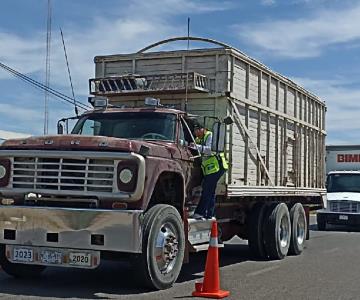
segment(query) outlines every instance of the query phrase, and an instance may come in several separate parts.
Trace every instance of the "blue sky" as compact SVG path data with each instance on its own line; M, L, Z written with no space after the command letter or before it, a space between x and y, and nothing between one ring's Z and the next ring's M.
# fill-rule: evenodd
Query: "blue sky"
M187 17L191 17L191 35L216 39L231 45L259 60L272 69L294 80L326 101L328 108L327 120L328 144L360 144L360 1L346 0L244 0L240 1L160 0L147 1L137 0L128 1L114 0L52 0L53 10L50 86L70 95L70 91L59 28L63 28L77 99L87 102L88 78L93 77L94 72L93 57L97 55L133 52L153 42L173 36L186 34ZM42 82L45 77L45 55L47 0L1 0L3 14L0 19L0 61ZM0 70L0 129L41 135L43 129L43 93ZM73 115L73 107L50 97L50 114L49 133L55 133L57 118Z

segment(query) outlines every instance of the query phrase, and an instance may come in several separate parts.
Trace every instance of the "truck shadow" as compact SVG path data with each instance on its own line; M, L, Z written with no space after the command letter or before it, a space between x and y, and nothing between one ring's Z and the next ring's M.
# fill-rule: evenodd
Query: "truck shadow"
M224 248L219 251L219 263L220 267L222 267L236 264L251 260L255 260L252 256L247 245L231 244L227 244ZM188 264L184 265L177 282L184 282L196 279L202 278L203 276L202 272L204 272L206 260L206 256L207 252L201 252L197 253L193 253L190 257L190 260Z
M352 232L357 233L355 232L360 232L360 230L359 226L338 225L337 225L327 224L326 228L327 229L321 232ZM315 231L319 231L320 233L320 230L318 229L316 224L312 224L314 225L310 225L310 230Z
M39 279L15 279L8 276L0 270L0 294L11 297L17 296L49 297L66 298L73 297L91 299L102 299L115 298L121 295L139 295L145 293L162 293L160 292L155 292L142 288L137 281L137 272L132 269L129 263L125 262L106 262L104 261L100 267L94 270L87 270L63 268L48 268ZM202 272L204 271L206 258L206 252L195 253L190 255L190 263L184 265L179 277L176 283L182 283L196 279L202 278ZM251 260L252 258L248 249L247 245L230 244L220 251L220 266L222 267L236 264Z

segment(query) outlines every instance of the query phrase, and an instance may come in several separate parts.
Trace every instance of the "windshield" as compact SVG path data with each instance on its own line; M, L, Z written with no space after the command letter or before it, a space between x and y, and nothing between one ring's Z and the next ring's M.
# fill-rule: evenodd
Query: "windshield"
M328 176L327 181L327 191L330 192L360 192L360 174L332 174Z
M140 112L122 112L120 113L104 113L94 114L81 118L74 127L72 134L115 137L129 139L158 140L175 141L176 115L164 113Z

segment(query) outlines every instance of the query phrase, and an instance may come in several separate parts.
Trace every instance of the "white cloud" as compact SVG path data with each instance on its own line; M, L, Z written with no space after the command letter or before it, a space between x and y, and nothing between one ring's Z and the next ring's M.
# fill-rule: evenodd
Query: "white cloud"
M261 0L261 4L267 6L271 6L276 4L276 1L274 0Z
M93 25L87 28L70 26L64 26L63 30L72 74L77 93L84 95L88 93L87 82L88 78L93 76L94 71L93 56L99 55L132 52L161 39L176 35L186 35L186 21L185 17L183 26L174 26L172 18L176 15L191 13L204 13L228 9L232 6L230 2L173 0L158 0L152 1L134 0L116 16L106 17L93 16ZM35 73L43 74L45 67L45 32L34 32L31 38L24 38L0 27L0 40L5 42L0 43L0 60L12 67L27 74ZM52 34L51 57L51 85L69 87L62 45L59 32L55 29ZM7 73L0 71L0 79L9 78Z
M255 24L239 25L235 25L234 29L238 31L238 37L252 44L277 56L294 57L310 57L319 56L325 48L330 46L358 42L360 38L360 3L342 10L322 10L310 17L287 20L283 20L267 21Z
M94 56L99 55L134 52L156 41L173 36L186 34L186 20L187 14L205 13L224 10L232 7L230 2L186 0L158 0L150 1L134 0L121 9L119 13L115 10L105 17L101 14L95 14L87 17L92 20L91 26L85 27L69 23L62 26L76 95L85 98L88 94L88 79L94 76L94 65L93 60ZM24 37L19 34L9 31L9 28L0 28L0 61L40 81L44 81L45 65L45 32L33 32L30 36ZM15 110L15 106L8 104L0 104L0 116L3 116L2 123L2 129L23 131L41 133L43 124L42 102L34 97L25 96L33 105L33 109L22 108ZM71 95L62 45L59 30L53 26L51 52L51 73L50 86L59 89L66 94ZM55 118L60 116L58 105L50 104L50 112L51 122L55 124ZM174 17L184 15L184 21L182 25L174 24ZM12 78L9 74L0 69L0 80ZM13 124L4 124L7 119L13 119ZM3 97L0 103L12 103ZM72 110L71 106L64 106L69 108L66 113ZM52 8L56 12L56 3ZM54 20L59 24L62 20ZM8 92L3 89L3 95ZM27 90L32 93L31 87ZM9 90L9 94L14 91Z
M39 36L39 34L35 34L35 38L24 38L20 36L13 34L7 33L0 29L0 61L2 62L11 64L11 66L21 72L32 73L40 70L43 65L45 61L44 48L44 43ZM9 78L9 74L4 71L0 71L0 79Z
M360 120L359 116L360 106L360 88L351 88L348 86L357 82L352 82L347 78L328 79L322 80L316 80L308 78L293 78L294 81L299 83L307 89L312 91L326 102L327 107L326 124L328 135L327 144L346 143L353 144L360 140Z
M15 105L3 103L0 103L0 116L5 117L5 116L10 118L16 122L21 121L38 121L40 117L38 111L34 109L26 108L19 107L19 105Z
M129 6L125 11L127 15L144 17L144 12L146 16L150 14L153 16L161 16L162 18L171 16L191 13L192 14L198 14L217 11L221 11L226 10L235 6L229 1L212 1L204 0L206 1L192 0L158 0L148 1L140 0L136 0L131 2Z

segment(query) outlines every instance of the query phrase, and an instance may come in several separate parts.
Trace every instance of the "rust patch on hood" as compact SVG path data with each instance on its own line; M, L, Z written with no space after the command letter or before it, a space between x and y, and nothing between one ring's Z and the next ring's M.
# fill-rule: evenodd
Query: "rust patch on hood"
M5 141L0 147L0 151L3 150L53 150L64 151L68 150L77 151L113 151L141 153L141 146L148 147L148 156L152 156L168 158L180 158L180 153L178 147L173 143L158 141L154 142L148 141L131 140L112 137L100 136L63 135L48 136L36 136L23 139L13 139Z

